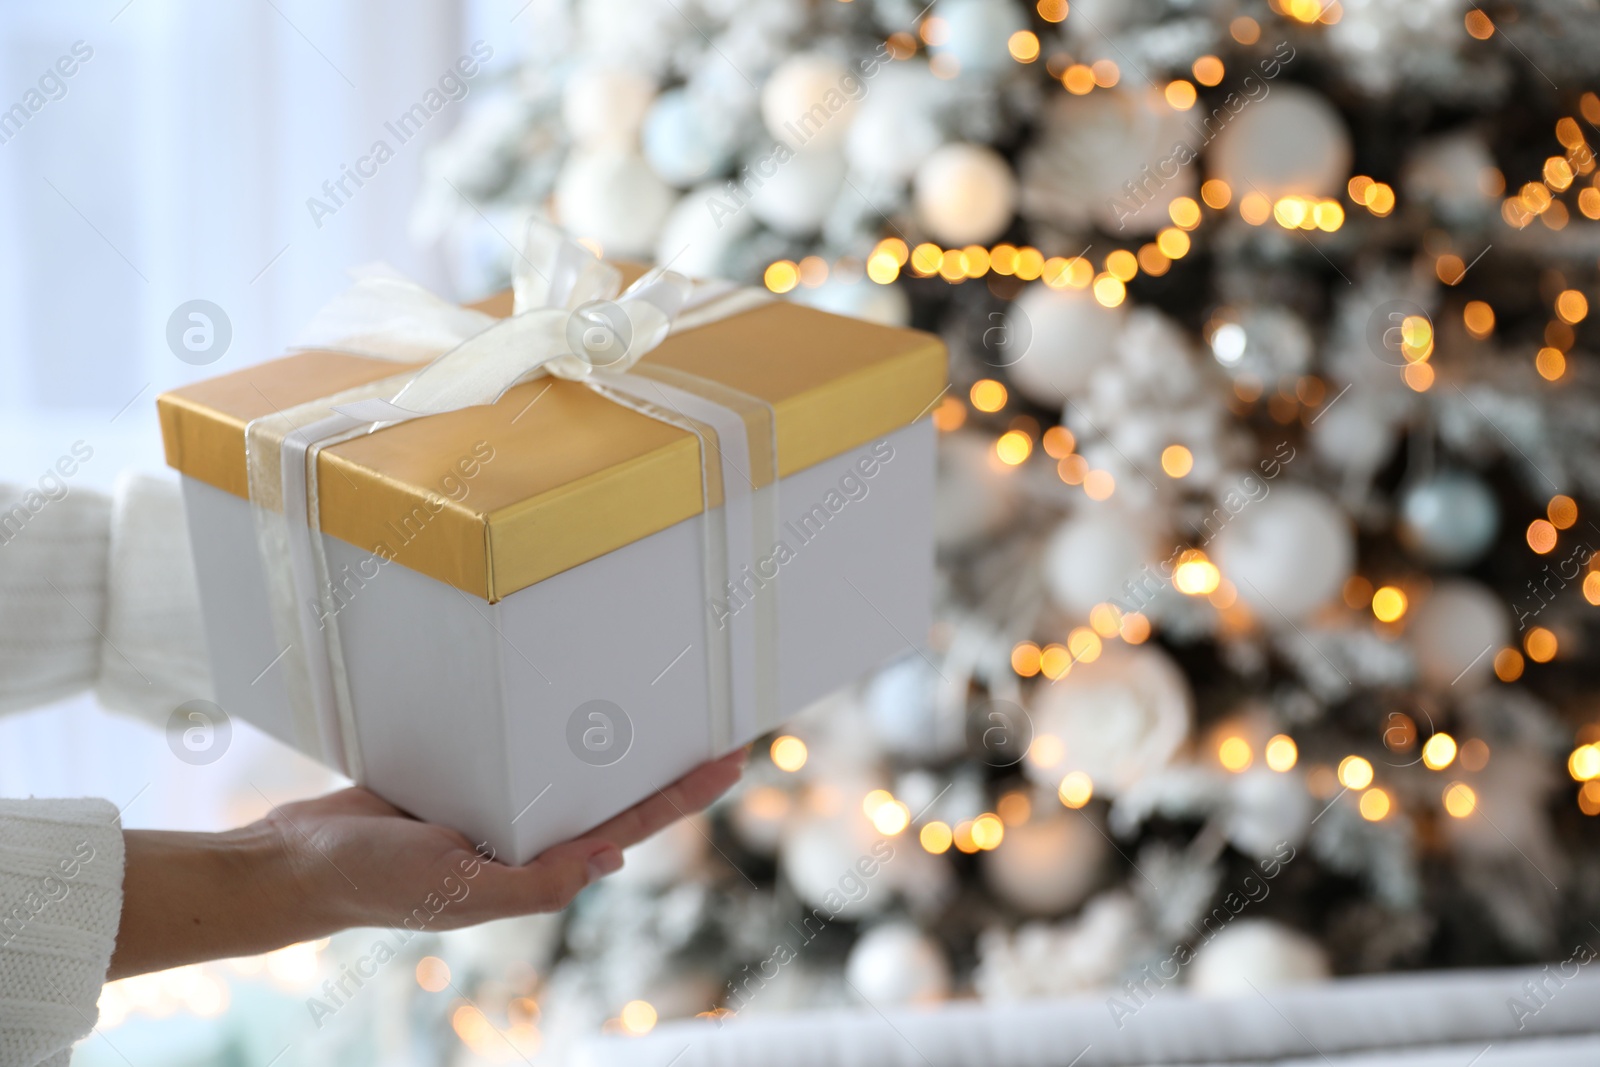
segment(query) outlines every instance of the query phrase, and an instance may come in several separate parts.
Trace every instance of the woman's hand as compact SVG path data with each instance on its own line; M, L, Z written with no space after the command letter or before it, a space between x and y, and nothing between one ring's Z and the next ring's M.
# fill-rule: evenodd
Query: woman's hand
M524 866L514 868L493 860L457 831L415 820L361 787L280 807L254 824L221 834L127 831L122 919L108 977L114 979L199 961L260 953L358 925L444 930L511 916L560 910L584 887L623 866L622 850L710 803L738 779L747 754L742 750L702 766L660 792L582 836L549 849Z

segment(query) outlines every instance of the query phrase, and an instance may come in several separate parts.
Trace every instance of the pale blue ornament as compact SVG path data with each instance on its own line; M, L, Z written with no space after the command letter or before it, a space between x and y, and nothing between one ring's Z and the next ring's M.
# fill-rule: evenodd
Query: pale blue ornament
M685 188L726 167L730 160L730 139L715 129L716 123L700 108L686 91L678 89L663 93L652 105L644 120L641 136L643 154L655 173L669 184Z
M1477 476L1461 471L1445 471L1407 490L1400 503L1400 536L1411 551L1428 562L1449 567L1464 567L1478 560L1493 542L1499 526L1499 508L1494 494Z

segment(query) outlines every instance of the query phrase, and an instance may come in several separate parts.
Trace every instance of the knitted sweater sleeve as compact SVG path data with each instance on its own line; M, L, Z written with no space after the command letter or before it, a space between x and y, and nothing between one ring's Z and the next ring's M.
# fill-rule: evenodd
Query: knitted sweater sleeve
M211 695L198 602L178 488L167 480L126 476L109 497L77 488L47 494L39 488L0 486L0 712L24 710L92 688L104 705L162 724L179 703ZM88 799L0 799L0 1067L65 1066L72 1043L91 1031L120 920L124 851L118 812L108 801Z

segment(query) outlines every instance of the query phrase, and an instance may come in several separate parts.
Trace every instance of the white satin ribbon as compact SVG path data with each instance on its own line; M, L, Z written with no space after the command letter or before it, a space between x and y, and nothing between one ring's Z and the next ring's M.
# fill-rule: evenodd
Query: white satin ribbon
M776 428L770 405L715 382L637 361L670 335L736 315L771 298L724 282L697 283L665 270L652 271L621 292L621 274L547 224L534 221L514 279L514 313L505 320L455 305L388 271L370 271L315 316L297 347L340 350L397 361L432 360L426 367L253 420L246 429L249 482L276 629L286 648L282 661L299 743L353 778L362 779L362 766L338 628L318 514L317 458L324 447L391 424L497 400L514 384L548 374L581 382L614 402L697 435L701 452L711 754L776 723L776 589L763 590L751 609L715 622L710 607L753 570L758 553L778 540ZM720 515L711 507L714 484L722 493Z

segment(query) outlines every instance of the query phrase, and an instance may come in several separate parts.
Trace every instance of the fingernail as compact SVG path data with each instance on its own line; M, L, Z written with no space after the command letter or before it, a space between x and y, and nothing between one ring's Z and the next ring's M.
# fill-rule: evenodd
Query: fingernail
M620 869L624 863L623 855L619 849L612 847L603 850L590 857L587 866L589 879L591 883Z

